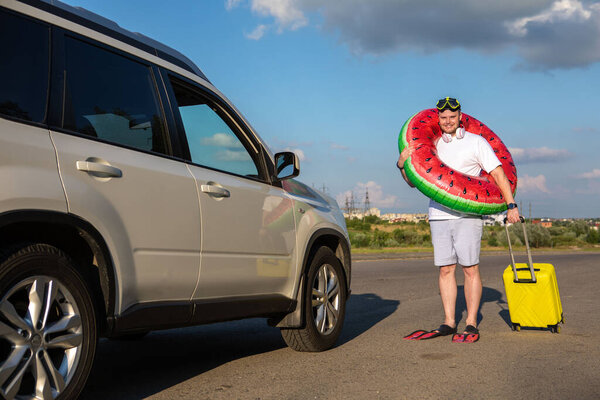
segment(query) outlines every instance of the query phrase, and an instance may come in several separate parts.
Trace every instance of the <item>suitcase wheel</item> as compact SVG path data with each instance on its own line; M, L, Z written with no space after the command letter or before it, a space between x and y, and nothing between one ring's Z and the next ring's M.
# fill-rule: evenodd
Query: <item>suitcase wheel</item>
M554 333L560 333L561 328L560 327L557 323L556 325L550 326L551 332Z
M512 330L515 331L519 332L521 329L520 325L517 323L513 323L512 326Z

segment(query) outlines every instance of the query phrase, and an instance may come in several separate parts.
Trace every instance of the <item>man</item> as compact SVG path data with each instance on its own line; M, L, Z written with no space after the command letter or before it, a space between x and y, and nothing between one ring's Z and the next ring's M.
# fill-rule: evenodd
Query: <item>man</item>
M482 291L482 285L479 270L479 257L483 223L481 217L460 213L430 199L429 210L429 217L434 254L434 264L439 267L439 286L445 317L444 323L437 329L427 332L418 330L405 338L421 340L453 334L453 342L476 342L479 338L479 332L477 328L477 317ZM460 126L461 110L460 104L456 99L447 97L438 101L437 106L440 127L443 133L442 139L436 145L438 156L448 166L460 172L477 177L482 169L491 174L499 188L508 206L507 218L510 223L519 222L519 212L508 181L499 161L488 142L480 136L467 132ZM466 327L463 334L456 334L455 310L457 291L455 272L457 263L461 264L464 274L464 290L467 309ZM404 162L411 156L411 150L407 147L400 155L397 164L405 181L413 188L403 168Z

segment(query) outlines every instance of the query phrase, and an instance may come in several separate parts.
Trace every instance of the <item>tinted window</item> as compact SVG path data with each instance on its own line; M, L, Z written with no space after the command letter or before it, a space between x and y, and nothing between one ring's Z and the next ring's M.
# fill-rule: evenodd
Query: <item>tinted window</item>
M45 122L49 74L49 26L0 10L0 113L12 117L35 122Z
M172 82L178 107L183 123L191 155L191 159L194 163L243 176L258 177L258 170L250 154L255 153L253 149L246 149L243 143L220 115L217 107L202 96L188 89L176 82Z
M162 117L159 108L151 69L147 66L120 55L72 38L66 38L66 83L64 128L116 143L144 150L168 154L163 127Z

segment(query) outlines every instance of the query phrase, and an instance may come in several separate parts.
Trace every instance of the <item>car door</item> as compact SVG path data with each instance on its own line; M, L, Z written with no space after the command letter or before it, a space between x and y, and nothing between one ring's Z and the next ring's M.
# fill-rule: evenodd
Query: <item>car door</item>
M169 75L171 103L177 105L175 111L189 149L190 169L197 183L202 213L202 254L200 278L194 299L202 299L288 293L295 274L295 226L293 214L293 203L283 190L270 184L263 157L261 145L250 133L242 128L242 123L219 97L190 82Z
M185 163L171 157L175 144L169 137L152 66L140 60L69 33L64 33L64 65L57 64L64 73L60 87L64 87L62 120L52 129L51 136L57 151L60 172L68 201L69 212L78 215L96 227L104 237L112 253L117 276L117 309L122 311L137 303L181 301L189 303L198 278L200 257L200 213L195 183Z

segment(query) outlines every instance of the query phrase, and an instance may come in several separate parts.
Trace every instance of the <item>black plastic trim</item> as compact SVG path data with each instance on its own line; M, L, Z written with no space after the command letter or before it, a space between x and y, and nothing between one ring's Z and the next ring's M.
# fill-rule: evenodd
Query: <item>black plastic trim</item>
M195 324L201 324L233 320L256 317L270 317L289 313L296 305L296 301L288 298L282 295L256 295L258 296L239 297L196 301L194 305L194 311L192 321Z
M192 314L192 304L188 302L151 302L147 303L135 304L124 311L121 315L114 318L113 329L110 335L143 330L156 330L189 325Z
M153 302L137 304L130 307L120 315L114 318L114 328L110 335L118 335L123 333L150 330L156 330L234 320L257 317L271 317L288 313L296 306L296 301L280 295L259 295L255 296L238 297L203 300L192 302L181 301L173 302Z
M49 104L51 83L51 79L52 51L52 25L46 22L1 6L0 5L0 10L7 13L30 21L42 25L48 28L48 57L47 86L46 95L45 112L43 121L33 121L11 116L4 114L0 114L0 117L11 121L33 126L38 127L47 128L48 117L49 113Z
M346 274L346 278L348 294L350 293L351 273L351 256L350 247L345 237L339 232L330 228L321 228L313 233L307 244L302 266L306 269L308 267L309 257L313 256L314 252L313 246L318 239L327 236L336 236L340 241L344 255L344 259L342 265L343 269Z

